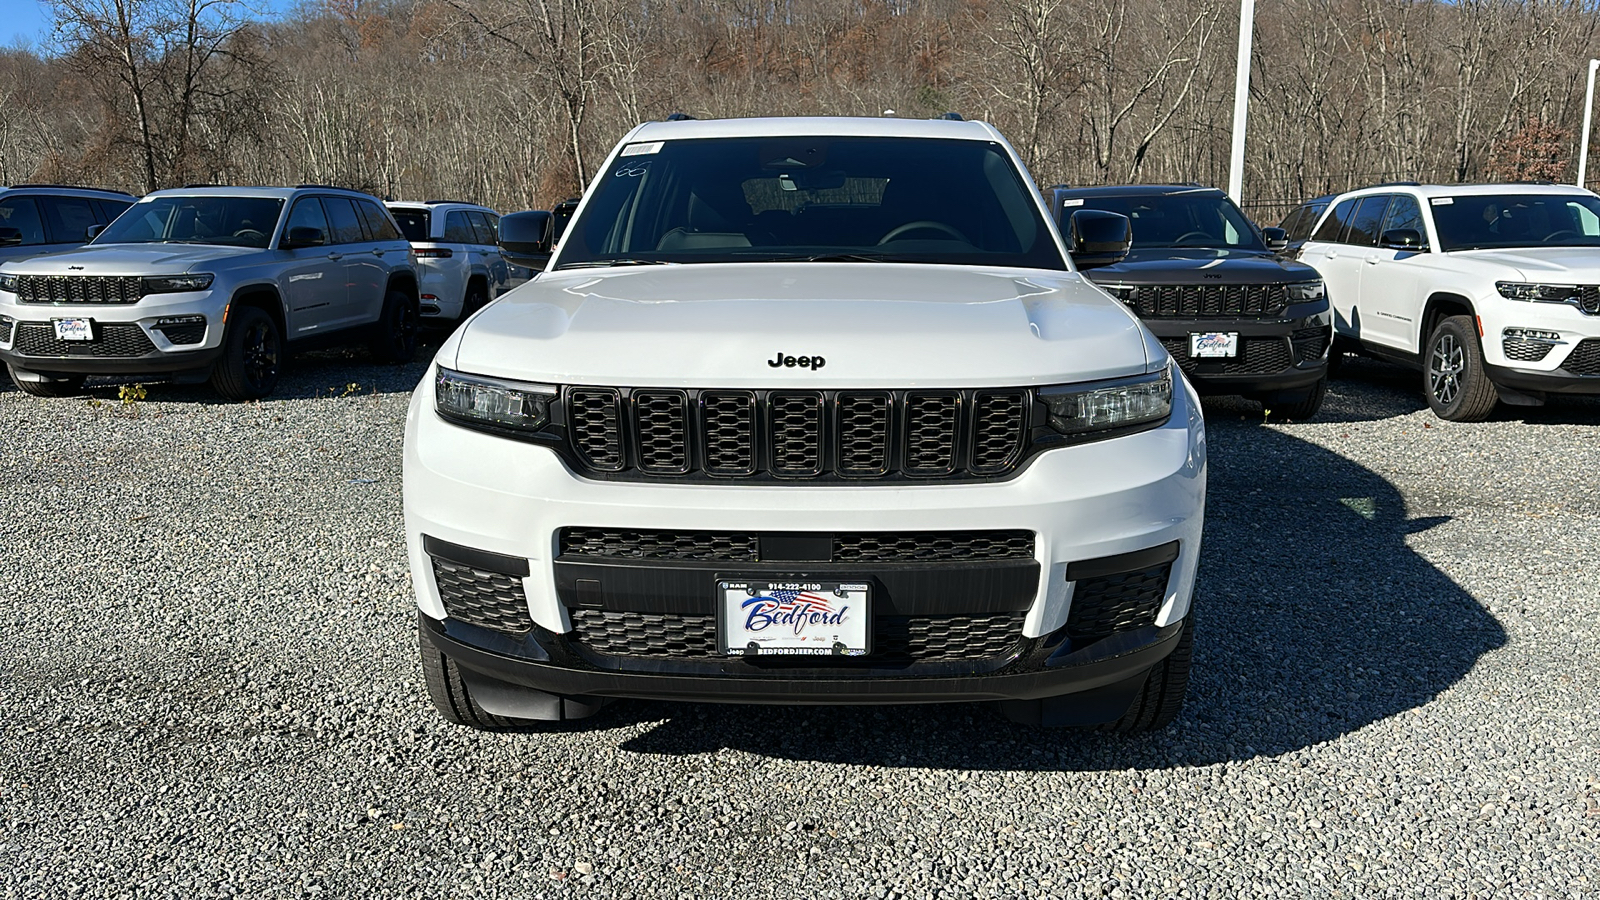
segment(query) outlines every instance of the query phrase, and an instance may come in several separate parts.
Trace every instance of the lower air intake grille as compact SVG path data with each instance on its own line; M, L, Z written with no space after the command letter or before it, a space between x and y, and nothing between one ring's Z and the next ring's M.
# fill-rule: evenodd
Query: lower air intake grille
M1600 376L1600 339L1587 339L1580 342L1571 352L1563 363L1562 368L1571 373L1584 376Z
M156 348L139 325L128 323L94 324L95 339L88 341L64 341L57 338L52 324L23 322L18 325L13 350L20 355L40 357L69 357L124 358L139 357L154 352Z
M828 559L818 561L847 562L959 562L1034 558L1035 533L1025 530L977 530L942 532L848 532L832 534ZM561 529L558 536L560 556L565 559L619 559L760 562L760 533L750 532L631 530L573 527Z
M1090 578L1077 582L1072 598L1066 630L1070 639L1077 643L1091 643L1119 632L1153 625L1164 601L1171 567L1170 562L1142 570Z
M521 580L514 576L478 569L436 558L432 559L436 584L449 617L466 623L509 634L526 634L532 625Z
M1320 360L1328 349L1332 334L1331 325L1322 327L1296 330L1292 333L1291 338L1296 362L1302 364Z
M1551 343L1520 338L1509 338L1503 338L1503 352L1508 359L1516 361L1529 362L1537 362L1543 360L1555 346Z
M207 326L201 324L162 326L157 329L174 345L187 345L199 343L203 340Z
M1238 356L1231 358L1190 358L1188 338L1163 338L1161 342L1186 374L1210 375L1255 374L1275 373L1291 367L1294 361L1289 340L1281 337L1240 337Z
M753 561L758 559L757 536L753 533L741 533L702 531L644 531L589 528L565 528L558 533L561 557L584 557L624 559Z

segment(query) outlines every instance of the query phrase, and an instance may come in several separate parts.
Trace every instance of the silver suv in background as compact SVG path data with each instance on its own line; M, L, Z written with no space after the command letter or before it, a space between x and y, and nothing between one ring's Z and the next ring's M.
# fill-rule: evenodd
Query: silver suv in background
M107 225L134 203L135 197L123 192L66 186L41 184L0 187L0 262L24 259L73 249L84 244L93 236L92 232Z
M0 264L0 355L21 390L42 397L77 392L87 375L153 375L183 382L209 381L220 394L231 400L257 399L273 391L288 351L365 338L376 357L385 362L408 362L416 349L418 292L408 243L380 202L366 194L319 186L292 187L207 187L160 191L145 196L83 248L36 259Z
M420 308L422 319L453 321L465 318L496 297L528 279L530 270L507 263L498 246L498 212L488 207L463 202L432 200L423 202L393 201L386 203L412 247L419 280Z

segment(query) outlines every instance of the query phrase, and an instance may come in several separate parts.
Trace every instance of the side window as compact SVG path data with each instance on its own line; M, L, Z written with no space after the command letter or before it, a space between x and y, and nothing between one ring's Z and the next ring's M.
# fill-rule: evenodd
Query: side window
M1389 195L1363 197L1344 238L1345 243L1357 246L1370 247L1377 246L1379 233L1389 201Z
M331 243L359 243L365 240L361 222L352 201L343 197L323 197L322 201L331 227Z
M372 201L360 200L357 204L366 222L367 231L373 241L394 241L403 239L400 233L390 219L376 203Z
M1348 222L1353 217L1357 201L1356 199L1350 199L1339 203L1323 222L1316 232L1312 239L1316 241L1339 242Z
M1409 195L1395 195L1390 205L1380 233L1400 229L1414 230L1426 240L1426 230L1420 205L1416 199Z
M497 225L491 222L487 215L479 211L468 211L468 217L477 236L476 244L494 246L497 242Z
M81 243L87 240L87 229L97 224L101 224L90 200L84 198L64 197L40 197L40 202L44 208L49 232L54 243Z
M28 197L13 197L0 202L0 227L13 228L21 232L23 245L33 245L44 244L46 240L41 217L35 199Z
M442 242L449 243L474 244L477 240L466 214L462 211L456 210L447 214Z
M292 209L285 228L285 239L297 228L314 228L322 235L322 243L329 243L329 226L320 201L314 197L305 197L297 201Z

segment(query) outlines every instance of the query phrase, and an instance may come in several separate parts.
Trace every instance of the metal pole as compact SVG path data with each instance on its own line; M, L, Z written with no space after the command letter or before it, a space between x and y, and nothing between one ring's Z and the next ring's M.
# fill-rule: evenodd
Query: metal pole
M1233 113L1232 138L1228 194L1237 204L1241 201L1252 40L1253 34L1254 0L1241 0L1235 97Z
M1600 59L1590 59L1588 69L1586 98L1582 134L1582 138L1576 183L1579 188L1584 187L1586 179L1586 167L1590 133L1595 82L1597 68L1600 68Z

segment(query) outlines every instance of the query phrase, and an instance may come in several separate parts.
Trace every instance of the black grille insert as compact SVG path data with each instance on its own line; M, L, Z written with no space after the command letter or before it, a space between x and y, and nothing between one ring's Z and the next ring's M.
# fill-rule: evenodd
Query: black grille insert
M633 394L636 429L638 437L637 458L641 470L655 474L682 474L688 470L689 462L687 407L686 396L682 391L640 391Z
M1288 287L1281 284L1235 285L1140 285L1115 289L1115 293L1140 316L1148 318L1243 315L1266 316L1279 314L1288 303Z
M1332 336L1332 326L1322 326L1317 328L1300 329L1293 332L1291 336L1295 359L1300 365L1320 360L1328 349Z
M622 468L620 398L619 392L614 389L584 389L571 390L568 396L567 413L573 436L573 447L581 460L591 468L601 471L615 471Z
M13 350L20 355L42 357L77 357L116 358L139 357L154 352L156 348L142 328L134 323L96 323L93 327L95 339L88 341L64 341L56 337L53 324L20 322L17 327Z
M1600 376L1600 339L1590 339L1582 340L1571 352L1563 363L1562 368L1571 373L1584 376Z
M825 562L962 562L988 560L1018 560L1034 558L1034 533L1027 530L976 530L936 532L843 532L820 536L830 539L829 555ZM561 558L573 558L761 562L759 532L638 530L570 527L559 530L558 541Z
M448 615L453 619L508 634L525 634L533 627L521 581L514 576L467 566L432 557L435 581Z
M20 303L73 303L128 304L138 302L142 297L141 276L70 275L60 276L23 275L18 277L17 296Z
M1537 362L1543 360L1549 353L1553 349L1554 345L1548 342L1519 338L1505 337L1503 341L1503 352L1508 359L1516 361L1529 362Z
M771 471L780 476L815 476L821 474L823 466L822 454L823 446L822 434L824 414L823 397L820 393L808 392L804 393L775 393L769 397Z
M1282 337L1240 337L1238 356L1231 358L1190 358L1188 338L1161 338L1163 345L1185 373L1201 375L1266 374L1275 373L1290 368L1294 363L1289 339Z
M560 554L564 557L586 557L619 559L756 561L759 557L757 535L753 533L702 531L661 531L588 528L562 528L558 536Z
M1600 285L1581 285L1577 297L1580 310L1589 315L1600 315Z
M1129 572L1086 578L1078 581L1073 593L1066 629L1069 637L1076 643L1090 643L1118 632L1153 625L1164 601L1172 563L1167 562L1147 568Z

